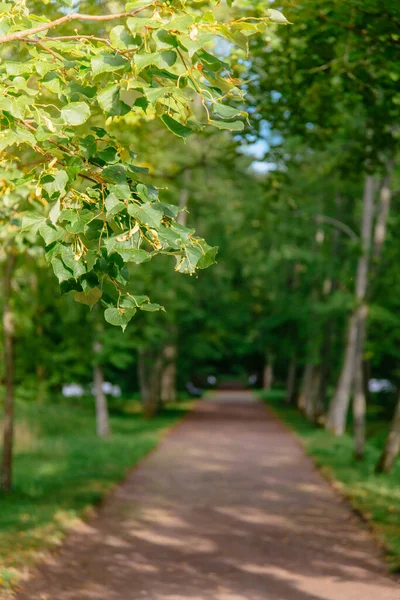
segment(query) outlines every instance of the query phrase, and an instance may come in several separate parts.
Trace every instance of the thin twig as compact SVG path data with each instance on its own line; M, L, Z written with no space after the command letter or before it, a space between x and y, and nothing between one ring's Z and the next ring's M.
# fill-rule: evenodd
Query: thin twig
M79 35L62 36L41 38L40 42L44 43L45 42L61 41L82 40L96 41L101 42L109 46L114 52L124 55L129 55L129 53L136 52L136 49L129 51L124 51L115 47L108 39L91 35L81 35L77 34ZM35 44L36 40L30 40ZM29 39L25 41L30 41Z
M136 10L129 12L106 15L91 15L76 13L72 13L55 20L36 27L13 33L0 37L0 44L2 44L14 41L51 29L68 22L76 20L81 21L109 21L128 17L132 17L141 12L156 5L156 2L152 2L148 4L138 8Z
M44 45L43 41L41 40L26 38L21 38L20 41L23 41L28 43L32 43L38 45L45 51L51 54L55 59L60 61L63 62L63 59L59 56L52 50Z

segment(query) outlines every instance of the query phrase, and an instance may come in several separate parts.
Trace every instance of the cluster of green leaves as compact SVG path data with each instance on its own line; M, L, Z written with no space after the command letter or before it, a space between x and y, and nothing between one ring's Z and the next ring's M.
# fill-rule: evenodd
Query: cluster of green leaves
M101 299L107 321L124 329L137 310L156 310L160 308L145 296L136 296L128 291L129 266L148 261L160 253L176 256L176 271L190 274L215 262L216 249L177 222L177 206L160 201L156 187L141 182L145 170L135 165L135 156L128 144L121 144L107 131L110 123L119 119L159 118L169 131L182 138L209 125L233 131L243 130L246 113L228 103L244 100L239 81L231 76L229 60L221 60L216 49L220 38L246 51L248 36L264 32L269 22L287 22L277 10L266 10L263 16L218 20L215 1L211 0L198 7L189 2L174 1L166 2L128 2L124 14L86 15L72 12L66 7L53 22L29 10L25 0L0 4L0 48L2 52L0 102L0 149L3 164L9 164L11 152L24 155L16 175L13 165L3 171L3 188L17 199L22 194L25 200L21 224L22 230L43 237L47 257L64 292L76 290L75 299L91 307ZM71 24L94 23L95 30L89 34L70 29ZM113 23L119 22L105 36L97 23Z

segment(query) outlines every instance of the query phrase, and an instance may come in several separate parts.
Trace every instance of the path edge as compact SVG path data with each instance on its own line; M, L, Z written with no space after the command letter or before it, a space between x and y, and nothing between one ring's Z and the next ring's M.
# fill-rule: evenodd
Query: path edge
M358 520L362 526L366 529L377 549L385 567L385 571L382 575L398 584L400 583L400 578L398 573L391 572L388 563L387 553L388 549L386 545L379 536L372 521L360 510L355 507L351 501L351 496L345 492L339 480L337 480L333 473L328 467L320 466L317 464L315 459L307 450L306 444L297 432L288 425L268 402L259 397L259 400L263 405L267 413L270 412L272 416L290 435L301 449L305 456L310 462L313 468L329 486L334 493Z

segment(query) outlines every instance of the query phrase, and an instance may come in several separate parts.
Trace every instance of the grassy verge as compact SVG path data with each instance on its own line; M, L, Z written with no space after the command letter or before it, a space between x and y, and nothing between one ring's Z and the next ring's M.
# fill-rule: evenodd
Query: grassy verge
M355 509L365 517L372 527L374 534L385 550L391 571L400 572L400 460L398 460L391 474L375 475L374 468L380 454L389 425L387 421L381 420L375 409L371 407L368 428L368 438L365 461L355 461L353 455L353 441L349 433L338 439L328 432L311 424L294 408L284 404L283 393L274 391L263 395L264 399L289 427L293 429L302 442L307 452L313 459L324 475L336 481L341 491L350 501Z
M101 440L95 436L94 414L91 405L74 405L70 400L69 404L48 405L19 404L17 408L16 449L14 468L14 490L10 495L0 496L0 597L16 584L24 569L32 564L43 551L49 551L58 545L69 528L77 518L83 516L111 490L116 483L123 479L129 469L156 445L163 432L182 417L190 405L183 403L171 406L161 415L151 421L146 421L135 409L135 404L131 405L132 412L111 417L112 434L108 440Z

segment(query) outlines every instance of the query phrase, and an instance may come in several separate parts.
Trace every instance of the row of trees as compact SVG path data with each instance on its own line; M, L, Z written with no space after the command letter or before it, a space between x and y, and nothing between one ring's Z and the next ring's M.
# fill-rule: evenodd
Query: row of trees
M288 399L292 401L295 364L300 363L303 369L297 403L311 421L320 421L322 417L327 428L340 437L345 431L351 398L353 399L355 454L360 459L364 454L367 383L372 368L381 367L395 384L399 385L398 366L393 363L398 356L398 318L396 314L396 273L399 247L395 237L397 218L391 207L398 199L399 82L400 75L398 30L400 16L396 2L351 2L305 0L294 7L290 2L282 4L294 25L281 33L272 53L266 54L255 40L252 93L259 112L258 132L262 133L265 118L284 140L276 159L291 184L284 186L286 232L270 245L270 252L284 253L286 243L292 246L292 260L285 262L288 270L278 284L306 308L291 312L285 307L279 310L277 327L271 326L271 340L265 350L272 358L276 353L276 341L285 331L284 342L290 348L280 348L278 354L288 360ZM399 405L377 470L389 471L400 446ZM335 390L328 404L326 392L330 383Z

